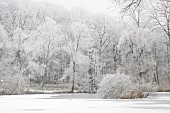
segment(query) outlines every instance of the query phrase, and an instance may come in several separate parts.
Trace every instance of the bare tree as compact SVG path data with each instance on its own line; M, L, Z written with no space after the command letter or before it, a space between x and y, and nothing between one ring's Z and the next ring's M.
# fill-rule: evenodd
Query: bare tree
M139 7L142 1L145 1L143 0L112 0L110 1L115 2L119 4L120 5L124 4L123 5L123 9L120 11L125 12L127 11L133 7L135 11L138 7Z
M167 41L163 43L167 44L166 45L166 52L167 56L166 54L167 58L166 56L168 68L169 71L170 65L169 49L170 43L170 2L167 0L163 0L161 1L151 2L152 7L151 8L149 11L150 11L151 17L152 18L154 23L155 23L154 25L154 29L157 29L165 33L166 37L167 37ZM170 84L170 78L168 75L169 82ZM170 73L168 70L168 74Z
M85 31L84 25L75 23L72 23L68 28L68 24L67 27L67 28L63 30L63 34L66 42L66 47L67 45L70 54L71 60L72 75L71 82L72 83L71 88L71 92L73 93L75 89L75 84L76 68L76 64L78 56L78 53L80 48L81 40L84 36L84 29Z

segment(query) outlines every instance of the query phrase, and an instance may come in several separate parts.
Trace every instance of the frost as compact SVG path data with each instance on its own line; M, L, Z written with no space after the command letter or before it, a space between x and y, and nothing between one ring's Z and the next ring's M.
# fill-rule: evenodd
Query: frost
M124 92L132 90L133 85L131 81L129 76L124 74L118 73L116 74L110 75L106 75L102 81L101 82L99 86L98 93L102 98L107 98L105 99L114 98L120 98L121 94L126 93Z

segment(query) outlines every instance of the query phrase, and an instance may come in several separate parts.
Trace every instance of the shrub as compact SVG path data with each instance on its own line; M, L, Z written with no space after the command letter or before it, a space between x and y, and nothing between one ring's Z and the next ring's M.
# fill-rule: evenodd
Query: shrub
M101 96L101 97L106 99L113 98L115 99L120 98L121 95L126 92L132 89L133 87L131 86L133 86L129 76L124 74L118 73L116 74L110 75L106 75L102 81L101 82L99 86L99 88L97 92L98 92L99 96Z

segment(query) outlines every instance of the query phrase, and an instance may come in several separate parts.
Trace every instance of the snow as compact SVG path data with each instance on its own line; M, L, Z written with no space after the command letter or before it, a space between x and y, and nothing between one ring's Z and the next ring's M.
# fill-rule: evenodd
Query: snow
M18 95L0 96L0 112L3 113L81 113L115 113L124 113L122 112L131 113L151 113L149 112L158 113L169 113L170 111L170 93L154 93L149 97L145 99L136 99L128 100L116 99L118 100L112 99L100 99L97 95L89 94L54 94L24 95Z

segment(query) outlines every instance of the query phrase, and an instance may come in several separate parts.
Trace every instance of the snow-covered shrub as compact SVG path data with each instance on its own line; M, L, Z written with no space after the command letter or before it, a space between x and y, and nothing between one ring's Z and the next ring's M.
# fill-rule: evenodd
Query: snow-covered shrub
M118 73L116 74L110 75L106 75L102 81L101 82L99 86L99 88L97 92L98 92L99 96L103 97L101 98L107 98L105 99L112 98L120 98L121 95L126 92L130 90L132 90L132 86L133 86L129 76L124 74Z

